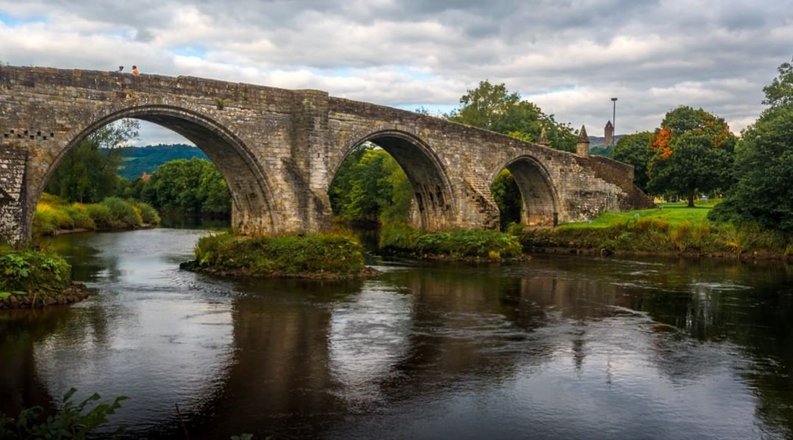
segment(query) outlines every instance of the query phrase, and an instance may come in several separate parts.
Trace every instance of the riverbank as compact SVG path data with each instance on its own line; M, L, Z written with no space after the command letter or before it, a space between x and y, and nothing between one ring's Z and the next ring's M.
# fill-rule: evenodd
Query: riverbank
M245 278L255 277L294 278L331 280L372 277L378 273L374 270L365 266L362 247L358 240L351 235L343 233L323 233L300 235L288 235L261 237L247 237L224 233L202 237L195 248L195 260L179 265L182 269L226 277Z
M3 276L0 280L0 309L25 308L41 307L58 304L68 304L79 301L89 296L91 292L85 285L71 282L71 267L62 257L32 249L14 249L7 247L0 247L0 272Z
M155 209L146 203L132 200L126 200L116 197L108 197L100 203L90 204L74 203L70 204L58 197L45 193L37 205L33 222L33 233L35 237L60 235L66 233L93 231L115 231L156 227L161 221L159 215Z
M425 232L408 226L383 226L379 241L379 250L386 255L395 255L428 260L483 262L496 262L518 260L526 258L522 251L518 237L507 233L489 230Z
M722 258L746 260L761 259L772 259L789 260L793 252L790 238L776 231L765 230L753 225L736 226L729 223L716 223L707 219L710 206L691 208L669 204L658 208L618 213L606 213L589 222L565 224L554 228L532 228L515 231L525 252L532 253L574 254L589 255L685 256Z

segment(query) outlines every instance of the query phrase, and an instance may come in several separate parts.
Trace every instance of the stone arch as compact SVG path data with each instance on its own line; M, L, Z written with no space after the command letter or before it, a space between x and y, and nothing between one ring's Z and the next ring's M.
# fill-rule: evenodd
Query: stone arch
M394 158L406 174L413 188L414 198L416 209L414 221L424 230L439 230L448 227L454 204L454 199L447 171L430 147L423 141L413 134L397 130L380 130L355 137L354 141L345 146L344 154L339 163L335 164L332 175L335 176L344 160L354 149L366 142L370 142L382 148Z
M232 200L232 227L239 232L245 234L257 234L273 232L276 227L271 187L253 154L243 141L222 125L213 119L193 111L178 107L163 105L146 105L126 108L114 111L95 119L88 125L67 135L68 142L59 152L46 171L41 182L37 185L32 185L35 194L30 194L29 213L27 220L28 231L32 220L32 212L47 182L66 154L97 129L115 121L126 118L138 119L154 123L172 130L198 145L218 168L228 185Z
M501 169L506 168L512 175L521 193L523 205L521 220L523 224L533 226L554 226L558 223L560 206L558 193L553 180L546 167L534 157L527 155L522 155L512 160L492 174L490 181L492 182Z

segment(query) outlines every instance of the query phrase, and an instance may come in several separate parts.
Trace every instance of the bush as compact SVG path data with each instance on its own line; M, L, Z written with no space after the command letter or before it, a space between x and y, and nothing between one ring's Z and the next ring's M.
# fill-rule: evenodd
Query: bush
M394 226L384 228L381 234L380 246L383 251L395 253L402 253L425 257L435 257L457 259L466 259L470 258L498 260L502 258L517 257L521 255L521 247L519 239L515 235L489 230L455 231L425 233L406 226Z
M111 225L113 229L131 229L142 226L143 221L140 214L138 213L130 203L118 197L108 197L103 200L101 204L107 207L109 211Z
M111 211L106 205L100 204L90 204L85 206L88 214L95 224L97 230L109 230L113 227Z
M57 255L44 253L33 250L6 250L0 252L0 293L0 299L4 299L13 294L24 294L37 293L43 296L58 293L70 285L71 267L64 259Z
M92 230L96 230L96 224L90 216L86 206L86 205L75 203L70 206L65 208L66 213L71 217L74 228L81 229Z
M214 272L225 272L254 276L320 277L328 275L353 276L362 273L365 267L362 248L357 239L346 234L308 234L304 236L290 235L252 238L234 236L227 233L202 237L195 250L196 262L200 267L207 268Z
M133 201L135 202L130 202L133 204L133 208L138 212L144 225L158 225L161 220L159 215L156 209L149 204L145 202Z

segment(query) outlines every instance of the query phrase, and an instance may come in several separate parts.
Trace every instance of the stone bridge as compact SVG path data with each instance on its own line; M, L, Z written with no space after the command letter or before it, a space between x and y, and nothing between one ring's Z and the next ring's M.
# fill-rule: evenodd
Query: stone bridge
M197 144L218 167L228 183L233 201L232 226L242 234L318 231L328 226L332 214L327 191L342 161L355 148L366 142L375 143L390 153L403 168L415 191L413 222L426 230L492 228L498 225L498 209L488 188L498 172L506 166L519 184L524 204L523 223L541 225L588 219L603 211L649 206L652 202L632 184L633 170L629 165L598 157L589 157L585 147L576 155L413 112L334 97L318 90L290 90L182 76L175 77L47 68L0 66L0 240L23 241L29 238L34 209L49 178L65 154L93 131L120 118L137 118L169 128Z

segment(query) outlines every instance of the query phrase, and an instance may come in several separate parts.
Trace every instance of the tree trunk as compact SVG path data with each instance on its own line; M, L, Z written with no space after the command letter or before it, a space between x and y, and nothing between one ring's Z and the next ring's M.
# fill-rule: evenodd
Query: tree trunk
M695 192L694 190L690 190L687 195L688 207L695 207L694 202Z

